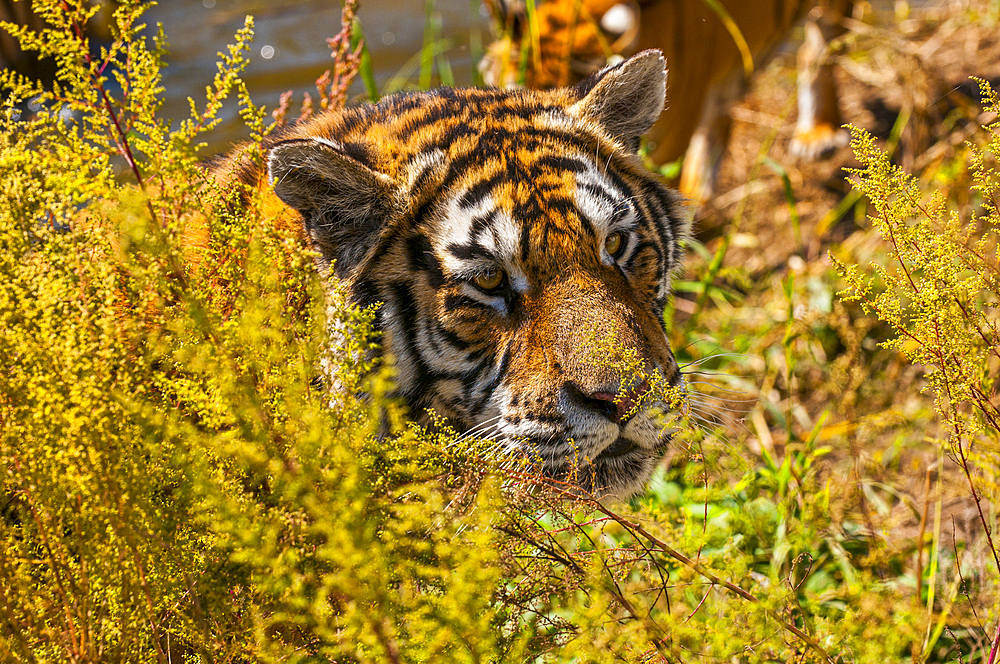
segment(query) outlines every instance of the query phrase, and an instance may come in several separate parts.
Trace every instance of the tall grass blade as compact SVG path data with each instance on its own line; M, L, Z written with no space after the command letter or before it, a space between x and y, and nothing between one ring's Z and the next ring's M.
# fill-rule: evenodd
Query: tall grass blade
M360 21L355 21L352 27L352 42L351 46L352 50L356 49L359 43L363 43L359 70L359 74L369 99L372 102L378 102L380 98L377 82L375 78L371 55L368 46L368 42L364 37L364 33Z

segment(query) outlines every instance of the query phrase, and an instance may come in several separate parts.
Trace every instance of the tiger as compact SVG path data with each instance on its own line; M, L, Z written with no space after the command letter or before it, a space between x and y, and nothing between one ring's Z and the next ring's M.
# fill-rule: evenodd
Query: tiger
M637 156L641 137L654 123L664 108L666 76L663 54L648 50L598 72L575 86L547 90L442 87L431 91L398 93L374 103L324 113L264 143L264 159L239 158L228 166L238 181L254 187L261 182L300 226L303 238L314 248L319 274L335 278L355 306L374 307L381 357L394 359L397 395L405 402L411 419L427 425L443 417L457 432L471 432L495 442L507 455L527 460L543 474L595 495L625 497L642 490L670 441L649 395L651 377L683 390L683 376L667 340L664 313L687 228L678 195ZM642 371L633 375L596 360L590 347L594 334L635 357Z
M577 82L610 60L645 49L656 48L664 52L671 72L669 106L648 135L650 159L659 166L683 159L678 189L697 208L706 202L714 191L717 170L731 128L730 108L747 92L750 68L765 62L802 17L807 17L805 42L798 52L798 118L790 147L791 153L807 159L821 158L846 143L832 64L828 55L830 41L839 35L836 19L851 10L848 0L775 0L767 2L719 1L724 13L733 20L752 57L748 63L718 12L705 0L539 0L534 19L537 28L533 34L525 4L520 0L487 0L501 37L491 44L479 66L486 83L511 87L523 76L526 87L545 88ZM519 62L523 51L528 62Z

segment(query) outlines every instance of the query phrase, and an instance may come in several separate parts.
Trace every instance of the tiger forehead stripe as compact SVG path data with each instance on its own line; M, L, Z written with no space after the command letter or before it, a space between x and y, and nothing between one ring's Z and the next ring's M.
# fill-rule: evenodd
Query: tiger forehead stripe
M581 247L581 233L593 239L583 244L597 252L608 224L625 218L614 214L628 203L620 199L616 205L608 205L600 237L571 199L577 185L574 177L587 170L582 162L571 157L546 155L531 165L536 168L541 164L548 166L527 182L505 176L494 181L488 177L455 194L436 217L436 244L446 273L455 277L462 275L468 278L498 267L506 272L509 287L515 292L526 292L529 287L527 274L546 265L564 264L568 256L578 253ZM524 163L517 168L528 168Z
M585 169L576 175L575 203L585 223L592 225L604 233L608 232L616 225L628 225L635 220L635 211L624 192L613 184L610 178L599 172L591 164Z
M435 134L450 141L468 132L479 132L484 126L513 134L522 130L533 123L541 114L550 117L565 116L565 110L559 106L543 102L540 97L528 93L499 95L493 90L464 90L461 98L448 94L432 95L418 93L398 99L392 108L396 118L391 128L398 139L409 145L418 144L420 139Z
M594 153L596 146L595 138L573 130L572 123L563 108L540 102L526 92L521 95L504 94L488 91L475 91L462 103L432 98L426 105L397 104L394 110L398 114L389 130L393 135L394 143L401 146L400 158L406 159L406 153L415 156L423 151L436 148L444 150L455 160L451 166L452 173L463 173L472 165L491 155L509 154L511 149L530 149L547 144L559 143L585 154Z
M523 176L514 181L505 181L497 183L490 193L491 200L495 201L498 214L493 217L489 230L490 234L497 239L497 249L513 264L526 264L533 255L539 257L551 252L553 243L562 234L567 241L573 242L578 234L579 227L570 196L568 184L572 181L564 175L538 173L529 178L524 165L520 164L511 170L522 171Z

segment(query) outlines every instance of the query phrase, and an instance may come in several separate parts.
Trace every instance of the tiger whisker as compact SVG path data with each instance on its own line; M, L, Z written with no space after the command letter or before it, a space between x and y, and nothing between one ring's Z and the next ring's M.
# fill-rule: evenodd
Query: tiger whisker
M722 352L703 357L685 364L678 365L683 370L697 366L712 359L730 357L743 357L746 355L732 352Z
M742 407L749 409L759 403L759 399L742 399L726 398L710 395L704 395L698 399L689 398L688 403L728 405L732 407Z
M487 438L490 436L484 434L485 431L497 428L497 422L502 419L503 415L497 415L482 422L463 432L455 441L463 441L473 437L480 437Z
M694 385L704 385L707 389L701 389L689 393L688 398L700 397L711 398L719 400L727 399L738 401L758 401L759 397L743 390L730 389L721 387L708 383L699 382Z
M718 377L733 379L732 374L717 372L706 371L702 370L689 372L684 374L685 377L690 376Z
M699 413L708 413L708 412L719 415L726 414L735 414L744 415L750 412L753 409L749 408L745 409L731 408L707 402L693 402L693 404Z

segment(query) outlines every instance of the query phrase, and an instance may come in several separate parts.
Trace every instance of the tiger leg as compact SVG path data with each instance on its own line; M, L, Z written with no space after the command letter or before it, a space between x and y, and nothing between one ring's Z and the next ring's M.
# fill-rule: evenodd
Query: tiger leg
M726 77L710 86L705 98L699 120L685 153L679 185L679 189L693 207L697 208L704 204L713 194L722 155L727 144L732 124L730 110L746 92L746 79L741 70L733 70Z
M829 56L829 42L839 31L831 19L832 9L825 7L816 7L810 14L805 26L805 39L797 54L798 117L790 151L798 157L811 160L820 159L848 142L847 132L843 129L833 64Z

